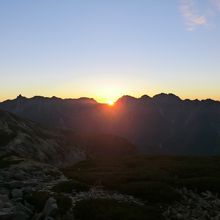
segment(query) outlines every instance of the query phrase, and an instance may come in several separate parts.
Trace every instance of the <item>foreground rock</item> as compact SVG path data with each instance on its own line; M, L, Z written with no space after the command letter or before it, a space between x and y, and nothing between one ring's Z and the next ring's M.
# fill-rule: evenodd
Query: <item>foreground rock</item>
M17 163L4 168L0 168L0 219L28 219L33 217L36 212L36 208L32 205L28 199L33 192L38 192L42 190L50 194L49 188L56 184L60 181L64 181L66 178L62 174L57 168L50 165L37 162L29 160L24 160Z
M208 191L206 192L200 193L200 194L184 188L184 189L179 190L183 197L183 200L171 206L164 212L164 216L165 216L167 220L173 219L186 220L204 219L211 220L219 220L220 218L220 200L218 196Z

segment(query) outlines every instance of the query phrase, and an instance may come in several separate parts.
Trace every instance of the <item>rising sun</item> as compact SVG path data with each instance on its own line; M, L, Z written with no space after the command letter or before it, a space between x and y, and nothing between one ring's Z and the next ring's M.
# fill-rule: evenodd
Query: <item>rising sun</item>
M114 102L112 100L108 100L110 101L107 101L107 103L109 106L113 106L114 104Z

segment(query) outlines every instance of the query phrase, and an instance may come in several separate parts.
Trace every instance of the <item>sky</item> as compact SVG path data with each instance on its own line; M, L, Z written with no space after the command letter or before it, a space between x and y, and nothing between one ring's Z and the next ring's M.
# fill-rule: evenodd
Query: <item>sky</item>
M31 97L36 95L51 96L66 98L92 97L101 102L114 101L122 95L131 95L137 97L146 94L151 96L163 92L176 94L182 98L199 99L211 98L220 101L220 0L81 0L0 0L0 101L14 98L20 94L27 97Z

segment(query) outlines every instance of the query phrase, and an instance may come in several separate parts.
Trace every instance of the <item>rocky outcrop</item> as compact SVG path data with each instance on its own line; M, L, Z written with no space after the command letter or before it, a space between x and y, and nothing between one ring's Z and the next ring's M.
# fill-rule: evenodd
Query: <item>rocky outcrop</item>
M46 196L50 194L49 189L60 181L67 180L58 169L53 166L29 160L25 160L23 161L17 161L17 162L0 169L0 219L26 220L34 217L38 211L36 205L37 207L36 198L31 198L32 194L37 192L38 196L42 195L39 192L44 192ZM38 203L40 202L44 203L42 196L38 198Z
M179 191L183 197L183 200L168 207L164 213L165 218L168 220L172 219L187 220L204 219L215 220L220 219L220 212L219 214L220 206L220 200L218 196L208 191L204 192L200 194L195 192L191 190L186 190L188 189L184 188L180 190Z
M71 165L86 158L85 150L71 140L65 137L63 133L57 130L50 130L41 127L32 122L21 119L7 112L0 111L0 219L5 220L47 219L49 219L55 214L56 204L52 198L52 192L49 190L60 181L66 180L62 173L58 168Z
M46 163L52 164L56 166L65 166L73 164L77 162L86 158L85 152L83 148L72 141L66 138L64 133L62 133L57 130L49 130L45 128L39 126L32 122L21 119L7 112L0 111L0 158L5 158L13 156L14 157L29 159L41 162Z

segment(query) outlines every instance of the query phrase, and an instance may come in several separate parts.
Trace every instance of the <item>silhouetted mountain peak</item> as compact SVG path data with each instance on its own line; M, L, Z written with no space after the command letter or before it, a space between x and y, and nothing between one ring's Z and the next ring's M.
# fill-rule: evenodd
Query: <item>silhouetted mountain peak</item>
M82 103L85 104L97 104L96 100L92 98L82 97L76 100L79 100L77 101Z
M139 98L142 99L151 99L151 97L145 94L146 95L143 95Z
M36 100L40 100L38 101L42 100L51 99L43 96L35 96L29 99Z
M219 103L219 101L216 101L212 99L206 99L201 101L207 105L218 105Z
M22 94L18 95L16 99L18 100L22 100L27 99L27 98L23 96L21 95Z
M61 100L61 98L54 96L52 96L51 99L54 100Z
M138 100L134 97L127 95L125 95L123 96L117 100L117 103L126 104L133 103L137 101Z
M26 100L33 101L42 102L40 101L45 102L43 101L52 102L61 101L66 102L64 101L69 101L73 103L82 104L97 104L97 101L95 99L91 98L83 97L76 99L64 99L54 96L50 97L38 96L34 96L31 98L27 98L21 95L18 95L16 99L12 100L7 100L10 101L20 101L18 102Z
M158 94L153 97L153 100L157 102L163 103L178 102L182 100L177 96L171 93L168 94L164 93L160 93L162 94Z
M151 100L151 97L147 95L144 95L142 96L138 99L142 102L147 102Z

